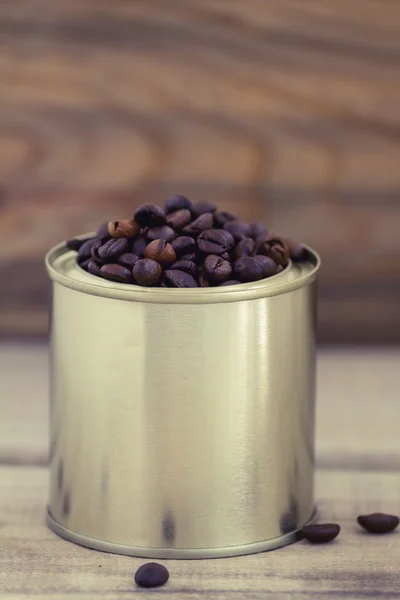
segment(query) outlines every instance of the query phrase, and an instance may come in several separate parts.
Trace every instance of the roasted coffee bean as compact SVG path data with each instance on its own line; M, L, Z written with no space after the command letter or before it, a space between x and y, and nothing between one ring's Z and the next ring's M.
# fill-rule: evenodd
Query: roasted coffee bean
M88 267L91 262L92 262L91 258L89 258L82 261L78 262L79 266L86 271L88 271Z
M234 264L234 269L235 275L238 280L243 283L251 282L261 280L264 276L264 268L263 264L254 257L244 257L237 260Z
M283 271L284 269L284 267L280 265L277 265L277 274Z
M146 588L150 588L159 587L164 585L168 582L169 578L169 573L165 566L158 563L151 562L143 565L136 571L135 578L135 583L140 587Z
M239 285L242 283L236 280L229 280L221 284L221 286L228 286Z
M133 268L132 273L134 279L139 285L148 287L152 287L156 286L160 283L162 275L162 268L159 263L150 259L146 258L138 261Z
M159 207L153 204L144 204L137 209L134 216L134 220L143 228L146 227L155 227L159 226L164 225L166 221L166 217L164 211Z
M101 267L92 260L88 263L88 265L87 269L90 274L97 276L101 276L100 268Z
M233 236L230 232L223 229L221 230L219 230L225 238L226 242L227 251L229 252L230 251L234 248L236 242Z
M167 267L175 262L176 262L176 254L171 244L168 243L163 240L155 240L149 244L146 248L144 252L144 258L151 259L157 262L164 267Z
M398 516L391 515L382 513L374 513L369 515L359 516L357 519L358 523L367 531L374 534L386 534L391 532L395 530L398 526L400 521Z
M198 277L198 286L202 288L206 288L210 287L211 284L210 283L206 278L203 271Z
M231 258L229 253L227 252L226 252L219 256L223 259L229 261L227 262L231 262Z
M185 226L189 224L192 218L191 212L187 209L182 209L169 214L168 213L167 220L167 224L177 232L181 231Z
M140 228L137 222L133 220L121 220L117 221L110 221L108 224L108 232L111 237L116 238L133 238L137 236L140 230Z
M219 256L215 255L210 255L206 257L204 264L204 275L207 280L213 283L221 283L229 279L232 273L232 267L229 261L223 259Z
M256 239L263 235L267 235L267 230L264 224L260 222L256 222L258 223L254 223L250 226L251 228L251 235L254 240L258 240Z
M303 245L295 241L288 238L283 238L284 241L289 250L289 255L292 260L296 262L300 261L305 259L306 254L306 250Z
M204 254L212 254L221 255L229 250L227 238L225 234L222 230L209 229L201 233L197 241L198 247Z
M216 205L212 203L208 202L198 202L193 205L192 212L192 214L196 217L198 217L203 214L208 213L215 213L217 209Z
M242 221L237 220L235 221L230 221L224 224L223 229L230 232L232 234L236 241L240 241L244 238L248 238L251 237L251 227L246 223Z
M170 242L175 251L177 256L180 256L192 253L196 250L197 246L194 238L187 236L181 236Z
M121 255L126 252L128 246L128 242L126 238L119 238L115 239L113 238L101 245L95 244L92 249L91 254L92 258L96 263L101 264L109 262L116 262Z
M214 216L214 222L215 226L221 228L228 222L237 220L237 217L231 213L226 211L220 211L222 212L217 212Z
M109 235L109 229L108 231L109 222L104 222L99 226L97 230L96 235L97 238L101 238L108 237Z
M84 242L80 247L78 251L78 262L81 262L90 258L91 258L91 251L92 247L96 244L97 240L98 239L94 237L86 240Z
M169 242L175 239L176 235L175 231L169 226L166 225L158 227L152 228L147 231L147 237L149 241L153 241L159 239Z
M304 526L301 532L303 536L307 540L312 543L317 544L327 543L333 541L339 534L341 529L338 524L326 523L328 524L312 524Z
M143 256L144 251L149 242L148 241L144 235L141 235L132 241L131 248L132 253L135 254L140 257Z
M165 214L169 214L178 210L185 209L192 210L192 204L190 200L186 197L182 195L174 195L167 200L165 204Z
M277 266L275 262L270 258L262 255L256 255L255 258L257 261L261 263L263 271L263 277L267 278L272 276L276 274L277 272Z
M118 262L123 266L131 270L132 270L136 263L138 262L139 258L138 256L132 253L124 253L119 257Z
M198 268L195 262L194 262L190 260L179 260L169 267L170 270L178 270L183 271L190 274L193 276L197 275Z
M267 256L273 259L275 263L284 267L288 266L289 258L289 250L287 246L284 242L282 238L275 236L267 236L258 246L257 253L263 255Z
M165 281L168 287L181 288L193 288L198 287L196 280L190 274L183 271L177 270L166 270L165 273Z
M106 264L101 267L100 272L101 276L105 279L121 283L131 283L132 281L131 271L123 266L118 264L111 264Z
M66 242L66 246L69 250L78 251L85 241L86 240L74 238L72 239L71 239Z
M194 252L195 253L186 254L180 257L179 256L179 260L182 260L194 262L197 266L201 261L201 260L198 255L198 254Z
M210 213L205 213L200 216L194 221L185 227L182 231L183 234L188 236L197 237L200 233L213 227L213 215Z
M252 256L254 253L256 245L255 242L252 238L243 238L237 245L235 249L235 256L237 259L245 257Z

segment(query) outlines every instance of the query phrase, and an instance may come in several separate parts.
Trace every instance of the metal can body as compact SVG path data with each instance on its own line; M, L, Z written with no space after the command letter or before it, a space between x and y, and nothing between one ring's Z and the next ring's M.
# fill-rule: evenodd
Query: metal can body
M48 271L53 280L53 299L51 319L51 417L49 526L63 537L100 550L146 557L197 558L239 555L278 547L294 540L297 532L313 515L315 342L315 278L320 262L311 250L309 264L257 284L200 290L151 290L112 284L89 275L76 266L74 255L60 245L47 256Z

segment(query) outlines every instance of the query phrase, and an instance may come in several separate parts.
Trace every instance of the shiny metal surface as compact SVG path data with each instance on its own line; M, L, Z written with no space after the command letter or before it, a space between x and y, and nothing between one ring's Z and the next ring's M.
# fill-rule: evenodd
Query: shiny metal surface
M75 255L60 245L48 254L46 263L54 287L51 319L51 430L49 524L56 532L76 542L99 549L142 556L191 558L242 554L278 547L294 540L295 534L313 515L315 340L315 281L320 259L310 250L310 261L263 282L221 289L183 290L155 290L115 285L89 275L76 266Z

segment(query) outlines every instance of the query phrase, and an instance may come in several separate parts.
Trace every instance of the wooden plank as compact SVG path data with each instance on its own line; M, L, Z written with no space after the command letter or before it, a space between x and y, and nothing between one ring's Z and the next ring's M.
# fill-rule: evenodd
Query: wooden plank
M214 199L221 207L236 210L245 218L264 218L271 227L311 243L321 252L325 264L321 279L320 332L321 341L398 343L400 339L400 247L399 243L400 133L400 30L399 5L392 1L262 0L171 0L166 11L163 1L47 0L16 0L0 4L0 76L2 83L2 110L0 116L0 211L0 280L8 283L0 288L0 335L45 335L48 286L42 264L43 254L53 243L95 227L100 220L128 215L140 201L160 201L171 192L187 193L197 199Z
M318 387L316 443L318 464L327 468L400 469L400 441L398 433L400 410L398 399L398 370L400 362L400 354L398 350L353 351L320 349L318 360ZM45 464L47 460L48 442L48 421L47 347L43 346L0 344L0 457L0 463Z
M399 533L383 536L367 536L355 522L357 514L379 510L398 512L400 497L398 473L367 473L331 471L318 471L316 481L316 493L322 521L332 521L341 523L342 531L336 542L324 547L314 547L304 541L278 551L233 559L192 561L165 561L171 574L169 585L157 592L172 598L194 600L207 595L218 600L226 600L245 596L260 600L270 596L288 600L295 598L399 598L398 584L399 580L398 566L400 555ZM56 600L98 598L129 599L135 591L134 573L143 560L95 552L76 546L58 538L44 527L44 515L47 493L47 472L44 468L0 467L0 513L2 542L0 546L0 589L2 600L13 600L32 597ZM154 591L139 590L141 598L150 598Z

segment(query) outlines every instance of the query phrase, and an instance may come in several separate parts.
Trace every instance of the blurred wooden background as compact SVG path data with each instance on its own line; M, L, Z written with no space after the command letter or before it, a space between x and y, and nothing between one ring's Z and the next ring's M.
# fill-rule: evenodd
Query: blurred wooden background
M400 2L390 0L139 0L2 0L0 10L0 335L31 336L46 334L48 287L42 263L45 251L60 240L91 229L104 219L130 215L137 204L150 200L161 203L170 192L185 193L197 200L210 199L248 219L264 218L271 227L315 246L325 259L320 288L320 340L327 342L400 343Z

